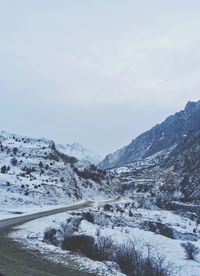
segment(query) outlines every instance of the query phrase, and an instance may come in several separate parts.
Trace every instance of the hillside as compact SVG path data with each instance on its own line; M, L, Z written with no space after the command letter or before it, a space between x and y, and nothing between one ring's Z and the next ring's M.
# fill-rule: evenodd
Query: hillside
M110 171L115 174L116 179L121 183L121 190L127 198L141 198L145 201L153 202L164 208L168 207L171 208L176 205L176 211L179 205L191 204L195 206L199 206L200 198L200 161L199 157L200 153L200 131L194 131L181 139L179 144L143 159L144 160L137 161L128 165L112 169ZM186 205L183 209L197 212L199 207L186 209ZM171 202L174 202L174 206L172 206Z
M160 152L171 148L175 146L181 142L183 138L193 132L200 130L200 101L196 102L188 102L184 110L180 111L173 115L168 117L165 121L160 124L158 124L148 131L140 135L131 142L130 144L123 148L112 154L107 155L103 161L99 165L100 167L105 168L109 168L118 167L130 164L136 161L144 160L146 158Z
M5 207L7 206L36 205L59 204L64 204L74 201L79 201L83 199L88 199L106 197L107 190L111 196L114 190L108 173L91 165L79 167L77 159L64 154L57 150L54 142L44 139L36 139L3 132L0 132L0 204Z

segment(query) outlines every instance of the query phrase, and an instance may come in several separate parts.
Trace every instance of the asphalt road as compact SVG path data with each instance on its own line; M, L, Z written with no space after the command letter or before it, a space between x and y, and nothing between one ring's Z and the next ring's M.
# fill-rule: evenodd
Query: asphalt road
M35 219L67 211L71 211L90 207L95 203L92 201L85 201L85 202L78 204L66 207L56 209L23 216L1 220L0 223L0 276L90 276L95 275L90 273L84 273L62 264L58 264L45 260L39 251L33 252L22 247L19 243L12 240L8 235L12 227Z
M64 207L46 211L36 213L28 215L11 218L2 220L0 220L0 230L12 227L13 226L20 224L36 219L48 216L59 213L81 209L91 207L94 203L94 201L86 201L75 205L67 206L69 207Z

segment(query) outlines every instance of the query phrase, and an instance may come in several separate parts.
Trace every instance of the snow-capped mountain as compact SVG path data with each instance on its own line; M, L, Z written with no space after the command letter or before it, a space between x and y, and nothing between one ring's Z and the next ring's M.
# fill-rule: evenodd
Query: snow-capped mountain
M56 147L59 151L70 156L72 156L83 162L94 164L98 164L102 159L101 156L96 153L92 152L92 151L85 148L81 145L78 143L74 143L72 144L57 144Z
M148 131L140 135L136 138L128 145L112 154L107 155L103 161L99 165L100 167L105 168L109 168L118 167L130 164L136 161L142 160L152 155L167 149L169 149L176 145L180 143L184 137L195 131L200 130L200 101L196 102L188 102L184 110L181 111L172 116L169 116L165 121L160 124L158 124Z
M165 207L170 206L172 202L182 208L181 202L183 202L199 204L200 198L200 161L199 157L200 153L200 101L196 103L189 102L186 106L184 110L166 119L162 124L158 125L136 138L131 144L109 157L102 162L103 165L114 166L116 167L109 170L115 174L115 178L121 183L121 188L127 197L132 197L139 196L144 197L144 195L156 201L160 200L165 203Z

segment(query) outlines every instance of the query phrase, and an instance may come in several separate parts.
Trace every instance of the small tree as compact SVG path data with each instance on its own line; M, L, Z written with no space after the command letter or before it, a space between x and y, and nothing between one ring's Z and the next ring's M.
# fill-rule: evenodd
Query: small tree
M112 205L108 204L105 204L104 207L104 211L107 212L111 211L112 209Z
M17 159L16 158L12 158L11 161L10 161L13 166L16 166L17 164Z
M42 168L43 166L43 164L41 160L39 163L39 167Z
M4 174L7 172L7 169L5 165L1 167L1 173Z
M48 243L50 244L57 245L57 237L56 239L57 230L54 228L50 228L46 229L44 233L44 237L43 240Z
M19 148L15 147L13 149L13 154L16 155L18 151L18 149Z
M195 260L196 258L196 256L199 252L199 248L192 243L190 242L186 242L188 243L183 243L180 245L184 248L186 257L187 257L187 259L191 260Z

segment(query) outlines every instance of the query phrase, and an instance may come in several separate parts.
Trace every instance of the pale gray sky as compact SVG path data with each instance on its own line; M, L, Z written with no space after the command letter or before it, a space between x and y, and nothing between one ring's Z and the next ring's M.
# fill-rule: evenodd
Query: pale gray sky
M1 130L37 137L45 137L53 139L57 142L69 143L78 142L102 155L111 152L128 143L137 135L161 121L167 116L183 108L187 100L200 100L200 1L172 0L166 1L150 0L53 0L0 0L0 126Z

